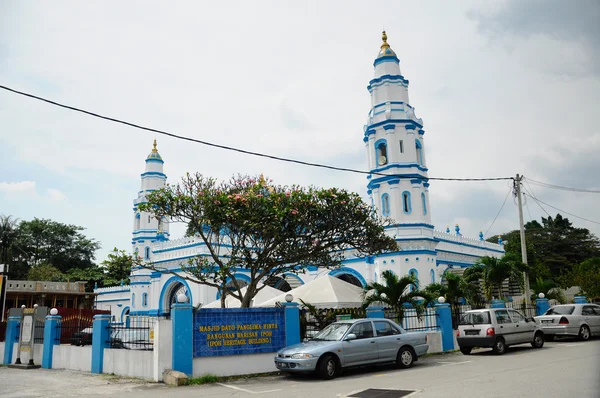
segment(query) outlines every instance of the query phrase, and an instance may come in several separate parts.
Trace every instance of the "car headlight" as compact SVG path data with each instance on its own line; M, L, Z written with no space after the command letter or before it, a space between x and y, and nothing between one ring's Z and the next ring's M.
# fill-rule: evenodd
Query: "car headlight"
M294 354L290 357L293 359L308 359L313 357L313 355L308 353L296 353L298 354Z

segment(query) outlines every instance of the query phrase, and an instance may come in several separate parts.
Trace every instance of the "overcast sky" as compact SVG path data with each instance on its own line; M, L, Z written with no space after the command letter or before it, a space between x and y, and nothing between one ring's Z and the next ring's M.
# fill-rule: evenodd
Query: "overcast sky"
M378 53L382 27L386 29L390 44L399 56L403 75L409 80L410 101L425 124L425 147L430 177L507 177L520 173L537 181L600 190L600 4L597 0L413 1L225 1L221 2L79 1L32 2L3 0L0 4L0 84L106 115L216 143L314 162L361 169L367 168L362 132L371 101L366 87L373 74L373 61ZM190 171L226 179L235 173L266 174L278 183L344 187L366 196L365 176L281 163L185 142L86 116L0 90L0 212L26 220L38 217L85 226L87 235L101 241L100 262L113 247L130 250L132 202L138 191L145 161L155 137L171 183ZM489 228L509 189L508 182L432 182L430 188L433 223L440 231L459 222L463 234L475 237ZM534 194L546 204L600 222L599 194L564 192L531 185ZM511 196L487 236L518 228L517 208ZM531 200L525 208L525 221L547 215ZM575 224L600 234L600 225L567 216ZM183 235L182 226L172 228L172 238ZM544 205L553 216L558 212Z

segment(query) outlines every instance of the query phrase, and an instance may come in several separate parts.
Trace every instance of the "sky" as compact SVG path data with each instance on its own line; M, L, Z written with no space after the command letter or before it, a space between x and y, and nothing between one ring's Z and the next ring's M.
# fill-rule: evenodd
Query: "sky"
M0 85L138 124L224 145L312 162L359 169L368 167L362 133L371 102L367 88L385 27L390 45L400 57L402 74L409 80L410 101L424 122L426 158L430 177L470 178L524 176L535 181L587 189L600 189L600 23L600 3L596 0L559 1L555 0L359 1L177 1L56 1L45 3L20 0L0 1ZM83 226L86 235L102 243L96 258L101 262L112 248L131 250L132 205L152 142L156 138L169 182L174 183L186 172L198 172L224 180L238 173L267 175L276 183L345 188L366 197L366 176L284 163L186 142L84 115L0 90L0 213L27 220L37 217ZM459 224L463 235L476 237L481 229L488 236L519 228L517 206L511 195L501 207L511 187L508 181L480 182L431 181L430 196L432 221L438 231ZM600 222L598 194L554 190L525 182L525 186L539 201L577 216ZM559 211L527 198L524 210L525 222ZM600 225L564 214L576 225L600 235ZM184 225L171 227L172 239L183 235Z

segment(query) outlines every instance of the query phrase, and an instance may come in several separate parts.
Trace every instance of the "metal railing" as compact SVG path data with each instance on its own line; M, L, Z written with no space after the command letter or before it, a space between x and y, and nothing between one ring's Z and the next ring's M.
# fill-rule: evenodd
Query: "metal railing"
M399 324L405 331L435 331L439 330L438 321L438 315L435 308L427 307L419 314L415 308L408 308L404 309L404 313L402 315L402 319L399 319L397 312L391 308L384 308L384 317Z
M108 326L109 330L109 341L106 341L110 348L119 349L153 350L154 346L154 330L157 320L155 317L141 316L129 316L124 323L113 323Z
M300 312L300 321L301 339L308 338L313 336L330 324L341 319L353 319L366 318L366 310L361 307L356 308L326 309L319 309L315 312L311 312L307 309L302 309Z

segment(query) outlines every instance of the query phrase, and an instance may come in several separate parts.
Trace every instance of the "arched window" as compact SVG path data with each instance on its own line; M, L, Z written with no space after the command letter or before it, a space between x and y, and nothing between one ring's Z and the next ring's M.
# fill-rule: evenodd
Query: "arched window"
M140 217L140 213L137 213L135 219L135 230L139 230L140 228L140 224L141 220Z
M145 247L145 257L143 257L147 260L151 259L150 258L150 249L149 247Z
M420 288L419 287L418 276L418 271L414 268L409 271L409 275L414 277L416 280L416 289ZM410 284L410 288L409 288L411 292L415 290L415 286L411 285Z
M135 293L132 293L131 300L131 308L135 308Z
M419 165L423 165L423 158L422 145L418 139L415 140L416 146L416 150L417 162Z
M411 199L411 195L409 191L404 191L402 194L403 210L405 214L410 214L412 211Z
M386 140L384 139L380 139L375 143L376 155L376 164L380 166L384 165L388 163L387 144Z
M387 193L382 195L382 212L383 216L389 216L390 214L390 209L389 196Z
M151 222L151 217L152 216L148 215L148 224L152 223Z
M426 215L427 213L427 206L425 193L421 193L422 204L423 210L423 215Z
M148 303L148 295L145 291L142 295L142 305L143 307L147 307Z
M430 275L432 285L434 282L435 284L435 273L433 269L430 270Z

